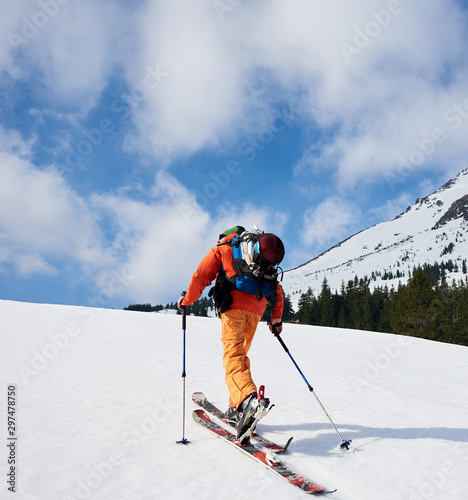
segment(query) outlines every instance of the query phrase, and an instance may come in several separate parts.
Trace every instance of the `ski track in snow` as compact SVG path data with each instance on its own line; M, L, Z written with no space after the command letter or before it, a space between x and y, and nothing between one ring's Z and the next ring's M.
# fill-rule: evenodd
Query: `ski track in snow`
M187 321L186 437L192 442L186 446L175 444L182 436L182 341L181 316L123 311L0 301L0 377L1 381L0 430L3 451L0 455L0 497L27 500L124 499L247 499L254 498L283 499L306 498L304 494L192 422L191 392L202 390L219 408L226 408L228 397L221 360L220 323L215 319L189 317ZM286 324L282 336L292 354L345 439L353 439L351 451L340 451L340 440L286 353L264 324L260 324L251 352L252 373L257 384L263 383L275 407L258 426L258 432L279 443L294 435L289 454L281 457L297 471L337 492L327 497L336 500L377 500L464 499L468 490L468 438L467 419L468 397L468 348L378 333ZM16 495L7 490L7 387L16 385Z

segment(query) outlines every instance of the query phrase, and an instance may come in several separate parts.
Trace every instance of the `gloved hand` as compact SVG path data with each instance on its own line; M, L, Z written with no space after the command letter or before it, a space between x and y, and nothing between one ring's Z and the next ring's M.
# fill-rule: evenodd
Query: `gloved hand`
M273 319L268 322L268 324L269 328L272 334L273 333L275 335L280 335L282 331L283 326L282 325L282 321L279 319Z
M179 310L183 311L184 307L185 309L186 307L183 303L183 299L186 293L187 292L183 291L181 296L178 300L177 302L177 306Z

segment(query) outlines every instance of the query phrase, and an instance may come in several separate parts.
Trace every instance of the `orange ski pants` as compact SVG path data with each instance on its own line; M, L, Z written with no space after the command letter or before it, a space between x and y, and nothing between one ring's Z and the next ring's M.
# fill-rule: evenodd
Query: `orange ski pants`
M250 360L247 355L252 343L261 316L248 311L237 309L230 309L221 314L223 353L223 365L225 369L225 379L230 393L229 404L230 407L238 407L246 397L257 390L252 378L250 370Z

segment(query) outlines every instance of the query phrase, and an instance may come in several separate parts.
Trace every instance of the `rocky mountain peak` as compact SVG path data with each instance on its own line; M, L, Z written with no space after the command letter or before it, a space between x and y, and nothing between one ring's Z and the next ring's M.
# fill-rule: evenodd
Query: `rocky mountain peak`
M446 224L450 221L458 219L462 219L468 222L468 194L467 194L453 202L450 207L445 213L437 222L432 228L434 230L438 229Z

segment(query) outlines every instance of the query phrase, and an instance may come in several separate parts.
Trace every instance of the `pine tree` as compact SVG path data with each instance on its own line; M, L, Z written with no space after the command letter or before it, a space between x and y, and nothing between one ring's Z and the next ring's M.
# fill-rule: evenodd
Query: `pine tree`
M298 304L298 309L295 315L295 319L301 323L310 324L314 324L314 306L315 298L311 288L309 288L306 293L301 294Z
M319 324L323 326L333 326L333 319L332 298L331 291L326 278L324 277L322 285L321 291L317 299L317 306L318 310L317 312Z
M319 297L315 297L311 289L301 295L298 306L298 310L294 316L296 320L305 323L326 326L337 326L343 328L354 328L416 336L439 341L468 345L468 276L464 281L448 283L444 278L445 269L453 265L452 261L417 267L412 271L408 268L410 278L406 285L399 284L397 289L386 287L382 288L376 287L371 293L367 277L360 279L356 276L345 285L343 281L339 292L332 293L326 279L323 280Z
M290 300L290 295L284 296L283 320L284 321L292 321L294 317L294 311L292 307L291 298Z
M398 291L398 298L392 315L391 322L392 330L397 333L426 338L430 338L433 334L433 327L436 321L435 300L435 293L432 285L421 268L419 267L413 272L413 276L409 281L407 286L401 286Z

